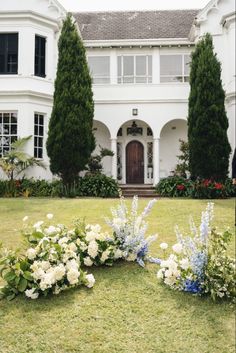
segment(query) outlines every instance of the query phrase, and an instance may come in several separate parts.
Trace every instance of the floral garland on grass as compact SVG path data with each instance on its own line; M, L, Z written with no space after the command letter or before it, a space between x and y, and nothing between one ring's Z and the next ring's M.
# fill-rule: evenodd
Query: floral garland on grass
M153 236L145 239L145 233L147 229L147 223L143 220L147 216L156 200L151 200L142 214L138 217L138 198L134 197L132 204L131 212L129 213L122 198L118 207L112 210L113 220L106 220L113 230L112 234L102 232L100 225L87 225L83 222L77 221L73 229L69 229L61 224L55 226L49 223L53 217L52 213L47 215L48 222L40 221L36 223L31 227L27 224L28 216L23 218L25 225L23 233L29 246L26 252L22 255L17 252L9 251L5 250L0 258L0 276L5 280L6 284L0 291L0 295L10 300L14 299L19 293L23 293L28 297L32 299L37 299L40 295L56 294L73 287L84 285L89 288L93 287L95 280L93 274L87 274L82 268L83 266L102 265L111 265L120 258L129 261L136 261L142 266L144 266L144 261L151 259L148 255L149 245L157 237Z
M221 298L229 299L234 301L236 294L236 284L235 259L228 256L226 252L232 235L228 230L222 233L211 227L211 222L213 218L213 203L208 203L205 212L202 212L201 223L198 231L192 219L190 221L191 236L183 236L177 226L176 229L177 242L172 248L174 252L168 258L161 261L160 266L161 267L157 274L158 279L162 281L172 289L188 292L195 294L202 295L207 294L211 296L213 300ZM163 243L159 245L165 254L168 244Z

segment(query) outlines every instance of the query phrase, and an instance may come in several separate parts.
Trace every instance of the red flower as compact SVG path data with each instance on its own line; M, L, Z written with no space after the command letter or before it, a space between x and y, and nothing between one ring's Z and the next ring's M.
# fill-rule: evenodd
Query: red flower
M219 190L223 189L223 184L215 182L214 187L215 185L215 189Z
M208 179L204 179L206 180L203 180L203 185L206 187L208 187L211 182L212 181Z
M186 187L182 184L178 184L177 186L177 190L184 190L185 188Z

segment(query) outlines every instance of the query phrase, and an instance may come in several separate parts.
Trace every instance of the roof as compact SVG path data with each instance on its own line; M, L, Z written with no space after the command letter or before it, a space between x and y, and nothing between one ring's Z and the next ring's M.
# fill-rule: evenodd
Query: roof
M189 33L194 20L199 11L200 10L166 10L162 11L137 11L115 12L94 12L72 13L78 24L83 40L114 40L137 39L150 39L173 38L188 38Z

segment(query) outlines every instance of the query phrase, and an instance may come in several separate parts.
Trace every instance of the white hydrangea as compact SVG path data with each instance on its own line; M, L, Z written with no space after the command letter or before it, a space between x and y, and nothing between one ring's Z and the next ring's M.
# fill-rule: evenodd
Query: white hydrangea
M39 293L34 291L36 291L36 288L31 288L33 289L28 289L25 291L25 295L30 298L33 299L37 299L39 295Z
M38 229L40 229L41 225L45 222L41 221L36 222L33 226L33 228Z
M109 249L105 250L102 254L101 259L102 264L103 263L108 259L110 254L110 250Z
M84 242L80 242L80 248L82 251L86 251L88 247Z
M72 259L72 260L67 261L66 266L66 268L68 271L72 269L78 270L78 269L80 265L79 260Z
M157 278L159 279L163 279L164 278L164 274L163 269L160 269L157 273Z
M88 246L88 253L90 257L95 258L97 256L98 252L98 245L96 241L91 241Z
M93 262L90 257L86 257L85 256L84 261L85 266L89 266L88 267L93 265Z
M177 253L178 254L180 254L181 253L183 248L182 245L183 244L177 243L176 244L172 246L173 251Z
M160 244L160 247L162 250L166 250L168 248L168 244L164 242Z
M114 254L114 258L117 259L124 257L123 256L123 252L119 249L117 249Z
M87 274L89 275L86 275L87 284L85 285L89 288L92 288L94 286L95 280L94 276L91 274Z
M56 281L60 281L64 276L66 272L65 268L63 264L60 264L54 268L54 274Z
M45 233L48 235L52 235L52 234L57 232L57 231L56 227L55 227L51 225L52 226L47 227L49 228L44 229Z
M31 248L29 248L26 252L26 257L30 260L36 259L35 258L37 255L37 251L35 249Z
M64 238L59 239L58 243L61 247L64 243L65 244L70 240L66 237L62 237Z
M53 218L53 214L49 213L49 215L48 213L46 217L50 220Z
M75 243L72 242L68 245L68 249L72 252L76 252L77 250L77 245L76 247Z
M67 273L67 278L70 284L72 285L77 284L79 279L80 273L77 269L71 268Z

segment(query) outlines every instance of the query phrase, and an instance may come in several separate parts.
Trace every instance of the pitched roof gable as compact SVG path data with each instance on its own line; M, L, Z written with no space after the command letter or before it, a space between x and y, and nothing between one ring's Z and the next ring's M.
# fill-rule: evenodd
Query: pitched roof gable
M189 33L193 22L199 11L199 10L167 10L163 11L136 11L114 12L95 12L73 13L73 15L77 22L83 39L85 40L114 40L137 39L150 39L173 38L188 38Z

